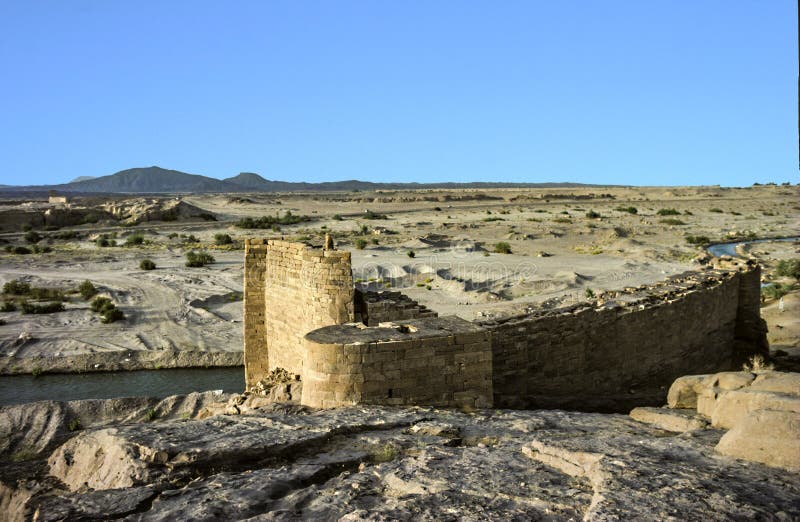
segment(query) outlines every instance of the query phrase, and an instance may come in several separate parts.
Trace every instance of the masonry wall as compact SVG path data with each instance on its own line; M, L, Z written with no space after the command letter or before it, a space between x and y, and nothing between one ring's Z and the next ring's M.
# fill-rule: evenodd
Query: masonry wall
M752 294L753 281L758 282L758 269L744 272L718 273L660 286L647 291L656 295L622 305L612 303L605 306L585 305L535 316L518 318L499 323L483 323L492 333L495 407L532 408L559 408L619 411L633 405L663 403L666 389L673 380L682 375L721 371L737 367L748 354L759 353L763 330L758 313L758 297Z
M292 373L303 375L303 337L307 332L325 326L352 321L354 312L352 279L350 253L345 251L314 249L304 244L275 240L250 239L245 244L245 349L246 383L248 387L265 378L270 369L283 368Z
M417 333L399 333L390 328L370 328L364 333L378 339L360 338L350 325L325 328L310 333L305 340L306 359L303 376L302 405L324 408L358 404L407 405L423 404L445 407L473 407L486 408L492 406L492 359L490 333L458 317L413 319L402 324L419 329ZM380 339L381 332L391 332L391 338Z
M404 294L396 291L369 291L355 290L355 306L356 320L360 321L369 326L378 326L381 322L398 321L428 317L438 317L437 313L420 304Z

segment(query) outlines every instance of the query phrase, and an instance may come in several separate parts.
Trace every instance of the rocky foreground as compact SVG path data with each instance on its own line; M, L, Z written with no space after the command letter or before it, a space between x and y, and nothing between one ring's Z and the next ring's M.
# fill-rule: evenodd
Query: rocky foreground
M774 372L770 377L744 372L682 378L670 392L670 408L637 410L632 416L555 411L482 410L471 412L417 408L363 407L313 411L260 398L205 393L166 399L124 399L109 401L44 402L0 409L0 513L12 520L126 520L411 519L464 520L757 519L794 520L800 518L800 471L794 468L791 451L798 451L796 432L797 411L791 397L798 379ZM720 450L720 442L752 415L764 415L763 411L783 411L796 421L762 436L783 442L788 457L772 466L738 459ZM751 390L759 404L742 396Z

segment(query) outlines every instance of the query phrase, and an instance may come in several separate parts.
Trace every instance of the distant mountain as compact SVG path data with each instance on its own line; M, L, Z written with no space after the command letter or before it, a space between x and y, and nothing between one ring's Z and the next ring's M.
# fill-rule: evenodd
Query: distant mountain
M13 192L36 193L52 190L67 193L121 193L136 194L201 193L280 192L351 191L435 189L449 189L470 188L477 189L500 188L558 188L581 187L603 187L603 185L586 185L574 183L507 183L485 182L457 183L377 183L354 180L315 183L268 180L255 173L245 172L233 177L221 180L214 178L165 169L157 166L128 169L110 175L98 177L82 176L68 183L56 185L30 186L2 186L3 193Z

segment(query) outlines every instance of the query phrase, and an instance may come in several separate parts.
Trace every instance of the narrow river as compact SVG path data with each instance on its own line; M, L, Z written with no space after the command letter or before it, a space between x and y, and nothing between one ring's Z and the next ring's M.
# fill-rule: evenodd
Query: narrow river
M75 374L44 374L37 377L26 375L4 376L0 377L0 406L46 400L58 400L62 401L86 399L100 399L136 396L165 397L171 395L184 394L195 391L220 390L239 393L244 391L244 369L240 367L227 368L199 368Z

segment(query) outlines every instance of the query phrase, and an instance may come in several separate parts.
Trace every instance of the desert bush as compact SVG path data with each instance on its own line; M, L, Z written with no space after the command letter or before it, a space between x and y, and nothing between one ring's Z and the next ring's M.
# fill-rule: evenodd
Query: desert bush
M55 239L64 240L76 239L80 236L77 232L73 231L64 231L53 235L52 237Z
M488 217L481 220L484 222L490 222L501 221L505 221L505 219L498 217Z
M708 236L700 235L685 235L685 239L689 244L703 246L708 245L711 241Z
M339 214L335 214L332 218L333 220L338 221L342 221L343 219L343 217Z
M66 300L63 290L55 288L32 287L28 295L35 300L45 300L62 301Z
M126 246L131 246L142 245L144 242L144 236L138 233L137 234L133 234L127 237L125 243Z
M553 220L555 223L566 224L571 224L572 222L573 221L569 218L562 217L558 217Z
M88 280L84 280L78 287L78 291L84 300L88 300L95 296L98 292L95 286Z
M42 238L42 236L35 231L31 230L32 231L28 231L24 236L24 239L29 243L34 244L39 242Z
M657 215L662 216L669 216L680 215L680 213L678 210L671 208L663 208L657 211Z
M312 220L309 216L292 214L291 211L286 211L283 217L273 216L263 216L260 218L255 219L247 217L241 219L234 225L240 228L249 229L268 229L278 225L291 225Z
M7 282L3 286L3 293L7 294L18 295L27 295L30 293L31 287L29 283L22 282L18 280L12 280Z
M156 267L156 265L153 261L149 259L144 259L139 263L139 268L142 270L154 270Z
M593 290L589 288L586 288L585 291L585 297L590 299L595 297L595 294Z
M384 220L388 219L388 216L384 214L377 213L370 210L366 210L362 215L363 219L374 220Z
M101 236L96 240L96 244L97 246L102 248L112 246L111 244L111 240L105 237Z
M208 264L214 263L215 259L209 254L205 252L199 252L191 251L186 253L186 258L187 260L185 264L188 267L202 267Z
M792 277L795 279L800 280L800 259L793 259L789 260L780 260L776 266L775 275L783 277Z
M586 217L590 219L595 219L603 217L598 213L593 210L589 210L586 214Z
M712 208L708 210L710 211L708 212L719 213L723 213L723 210L719 208Z
M215 234L214 238L215 240L215 244L219 246L224 245L228 245L233 243L233 241L230 235L221 233L217 233L219 234Z
M59 301L42 304L34 304L24 300L20 304L21 309L23 314L47 314L60 312L65 310L63 303Z
M779 299L793 290L797 289L797 285L789 284L784 284L775 282L777 283L771 283L761 288L761 292L762 298L769 299Z
M12 312L17 310L16 304L12 301L3 301L1 305L0 306L0 312Z
M620 206L622 207L617 207L615 210L622 212L626 212L630 214L635 214L639 213L637 208L632 206L624 207Z
M748 362L743 365L743 371L750 372L759 372L770 371L774 370L774 365L766 362L763 356L759 355L755 355L749 358Z
M112 323L119 320L124 320L125 316L123 312L119 309L112 305L112 308L107 309L102 312L102 317L101 322L105 324Z
M663 219L659 221L662 224L670 225L679 226L687 225L687 223L679 219L673 218L669 218L667 219Z
M91 303L91 309L95 312L100 313L107 309L113 308L115 306L111 299L104 297L96 297Z
M507 254L511 254L512 252L510 244L506 242L499 242L495 244L494 251L496 253Z
M410 258L415 258L416 254L413 250L407 252L407 256Z
M22 255L27 255L32 253L32 250L26 247L22 246L15 246L11 248L11 252L15 254Z
M364 238L359 238L355 240L355 248L361 250L362 250L367 246L367 242Z
M43 245L33 245L32 248L33 253L47 253L52 252L52 248L49 246L45 245L41 246Z
M78 419L71 419L68 425L68 430L71 432L77 431L82 429L82 425L80 420Z

